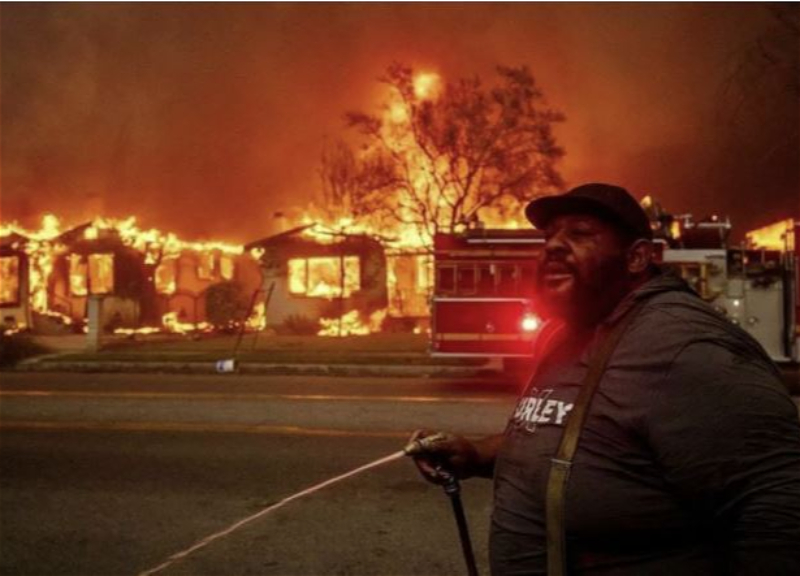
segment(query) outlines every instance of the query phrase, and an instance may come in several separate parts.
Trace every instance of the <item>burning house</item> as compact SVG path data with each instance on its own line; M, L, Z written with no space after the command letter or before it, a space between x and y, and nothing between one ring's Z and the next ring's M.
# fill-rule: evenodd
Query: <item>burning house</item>
M129 328L137 326L142 318L147 318L148 302L141 296L147 292L147 270L143 253L126 244L115 229L100 229L88 223L63 232L57 239L59 247L53 261L53 267L47 285L47 292L50 310L74 321L82 321L87 317L90 298L95 297L102 300L100 324L106 330L125 327Z
M59 239L66 249L56 260L48 291L56 311L77 320L86 317L88 297L102 296L101 324L107 331L148 326L206 325L206 297L209 287L220 282L235 281L240 283L244 292L258 288L258 266L240 248L214 244L191 245L170 237L125 234L125 226L87 224L62 234Z
M29 259L24 248L28 241L27 238L17 233L12 233L0 239L0 303L0 310L2 314L3 330L16 330L32 325L32 315L29 284Z
M386 254L381 243L366 234L328 234L313 231L313 225L298 227L276 235L252 242L244 247L260 260L266 301L266 320L268 326L282 326L295 320L321 322L321 334L341 335L367 332L377 329L385 316L388 302Z
M226 282L236 282L245 297L260 285L259 265L238 246L219 243L190 243L156 230L143 231L136 227L134 218L118 221L99 218L64 232L60 231L55 218L49 216L42 230L33 232L7 226L2 232L2 305L6 329L30 327L39 332L59 333L80 326L88 315L90 302L94 299L99 307L99 326L104 331L183 331L208 327L206 297L211 286Z
M430 254L422 248L398 247L365 232L342 233L318 226L306 225L241 246L219 243L191 243L155 230L139 230L134 219L114 220L99 218L63 232L54 217L48 216L41 231L27 231L13 225L2 229L2 309L6 331L30 327L38 332L55 333L84 330L91 306L100 331L119 333L210 330L209 294L223 284L235 284L240 322L246 308L248 329L278 328L292 322L318 327L319 335L334 336L375 332L391 322L390 329L420 330L428 325L432 271Z
M163 259L153 270L152 280L156 293L157 316L161 318L172 317L178 322L200 325L208 322L207 311L207 297L209 287L222 282L236 282L241 286L243 294L248 296L258 289L260 282L260 274L258 264L250 256L242 254L233 254L218 249L201 251L195 250L184 250L179 254Z

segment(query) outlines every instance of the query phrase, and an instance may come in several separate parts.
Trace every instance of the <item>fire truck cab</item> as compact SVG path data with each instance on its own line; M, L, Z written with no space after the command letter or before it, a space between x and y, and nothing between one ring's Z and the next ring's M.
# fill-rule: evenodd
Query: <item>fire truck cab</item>
M535 275L545 239L538 230L505 230L475 229L456 234L437 234L434 239L434 260L435 278L432 302L431 353L435 356L487 357L521 359L530 356L534 339L541 322L535 314ZM695 224L686 219L672 228L672 234L657 241L657 253L662 266L675 269L699 294L721 314L750 333L776 362L797 362L800 358L800 300L798 272L800 221L788 220L762 230L761 238L770 236L770 242L759 241L759 231L749 232L747 242L739 247L728 247L729 222L710 221Z

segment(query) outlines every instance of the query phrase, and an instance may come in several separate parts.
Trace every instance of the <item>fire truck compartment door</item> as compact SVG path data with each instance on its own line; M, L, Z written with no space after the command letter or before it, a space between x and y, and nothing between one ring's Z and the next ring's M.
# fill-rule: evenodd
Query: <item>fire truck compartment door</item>
M769 286L757 286L750 282L745 282L743 304L739 322L742 327L748 332L761 344L772 359L776 361L786 361L790 359L785 353L783 339L785 319L783 305L783 282L777 282Z
M529 309L529 300L520 298L433 298L433 311L432 354L438 355L481 356L529 356L535 332L522 330L522 321Z

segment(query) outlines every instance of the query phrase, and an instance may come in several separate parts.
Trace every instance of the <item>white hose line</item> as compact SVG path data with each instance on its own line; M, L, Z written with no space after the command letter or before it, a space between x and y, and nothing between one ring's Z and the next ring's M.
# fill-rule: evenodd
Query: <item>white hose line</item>
M153 568L140 573L139 576L150 576L166 568L175 562L206 546L212 542L227 535L257 519L295 500L308 495L340 481L375 467L391 462L404 456L404 452L400 451L377 460L330 479L287 497L278 502L267 507L258 512L239 521L221 531L204 538L185 550L174 554L161 564Z

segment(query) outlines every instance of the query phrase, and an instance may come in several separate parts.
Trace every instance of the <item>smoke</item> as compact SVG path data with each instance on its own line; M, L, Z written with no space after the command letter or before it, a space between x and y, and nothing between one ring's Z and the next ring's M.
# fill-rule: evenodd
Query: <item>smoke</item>
M759 47L768 46L770 56L797 49L797 37L787 34L767 7L751 4L726 6L655 4L402 5L204 4L91 4L5 4L0 25L1 217L33 226L44 211L52 211L75 223L99 213L112 216L137 215L142 225L174 230L187 237L249 241L273 232L273 214L308 204L320 190L317 169L324 140L343 131L342 114L351 109L373 109L381 103L381 88L375 81L387 64L396 60L451 77L478 75L488 79L495 64L529 64L550 103L568 116L557 136L567 152L561 171L570 184L601 180L619 183L638 193L654 195L671 211L730 214L739 231L800 212L798 96L780 88L798 72L796 60L776 69L759 60Z

